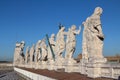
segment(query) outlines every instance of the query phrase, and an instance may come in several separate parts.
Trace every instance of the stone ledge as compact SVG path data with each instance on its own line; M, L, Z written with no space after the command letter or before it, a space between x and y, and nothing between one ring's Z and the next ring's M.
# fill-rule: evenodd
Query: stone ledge
M53 70L41 69L37 69L29 68L17 67L23 70L28 71L32 73L33 73L47 77L49 77L53 79L60 80L113 80L115 79L107 78L103 78L105 77L99 78L90 78L86 76L88 75L83 75L79 73L71 72L73 73L59 72ZM36 80L36 79L35 78L35 80ZM39 79L38 78L38 80L39 80ZM40 80L41 80L41 79L40 78ZM47 78L47 80L48 80L48 79Z
M45 76L34 73L28 71L18 68L14 67L14 70L21 74L22 74L27 77L33 80L56 80Z

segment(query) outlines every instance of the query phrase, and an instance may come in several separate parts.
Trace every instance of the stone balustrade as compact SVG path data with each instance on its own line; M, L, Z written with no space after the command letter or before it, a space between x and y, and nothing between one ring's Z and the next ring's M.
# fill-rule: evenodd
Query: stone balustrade
M101 68L101 77L105 77L118 79L118 78L120 75L120 64L118 63L106 63L108 64L103 64Z

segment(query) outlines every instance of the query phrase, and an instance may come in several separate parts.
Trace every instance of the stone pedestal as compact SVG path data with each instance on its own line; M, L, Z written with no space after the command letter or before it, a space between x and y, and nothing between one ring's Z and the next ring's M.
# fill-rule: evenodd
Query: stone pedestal
M87 72L87 68L86 63L81 63L80 66L80 72L81 74L85 74L86 76Z
M97 78L97 77L101 77L101 66L105 63L106 63L107 60L104 58L99 59L101 58L98 59L91 59L93 58L89 59L89 61L87 65L87 73L88 77Z
M39 64L40 66L39 62L36 62L35 65L34 69L39 69Z
M50 60L48 63L47 69L50 70L54 70L54 66L55 62L54 60Z
M65 66L65 72L69 72L67 73L74 72L79 72L80 71L79 66L79 64L77 63L75 64L69 64Z
M63 64L64 66L65 59L61 57L58 57L55 62L54 66L54 70L58 71L56 70L60 69L63 69L64 68Z
M30 65L26 64L25 63L25 68L30 68L28 66Z
M86 59L82 59L80 62L79 69L80 67L80 72L81 74L85 74L86 76L87 72L87 68L88 60Z
M76 61L75 60L70 58L71 59L65 59L65 64L64 62L65 68L65 72L74 72L74 70L76 66Z
M90 63L86 66L88 66L87 69L87 73L88 77L96 78L97 77L101 77L101 66L100 68L101 64L102 63L94 63L96 64L92 63Z
M25 65L24 64L20 64L17 66L21 67L25 67Z
M55 62L54 69L55 71L62 70L60 69L65 69L65 66L62 64L56 64Z
M35 63L34 62L30 62L28 67L31 68L35 68Z
M47 69L47 62L45 61L41 61L41 69Z

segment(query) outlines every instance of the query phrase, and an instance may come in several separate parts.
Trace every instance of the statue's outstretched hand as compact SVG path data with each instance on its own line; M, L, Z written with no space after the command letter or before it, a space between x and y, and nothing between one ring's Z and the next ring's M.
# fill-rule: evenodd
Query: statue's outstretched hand
M81 28L81 26L79 26L79 30L77 30L76 34L80 34Z

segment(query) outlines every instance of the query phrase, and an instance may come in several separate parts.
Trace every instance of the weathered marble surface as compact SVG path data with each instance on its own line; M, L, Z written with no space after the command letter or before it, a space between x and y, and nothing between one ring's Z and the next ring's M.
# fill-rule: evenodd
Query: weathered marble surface
M65 40L64 42L65 37L63 36L67 35L67 32L65 32L65 27L61 27L61 28L58 32L56 36L56 41L55 50L56 58L60 58L61 57L62 58L63 57L62 54L65 49Z
M26 49L25 60L26 65L30 60L29 48L29 45Z
M25 61L23 49L24 49L25 43L26 42L22 41L19 43L17 41L15 50L14 55L14 64L15 66L19 64L24 64L24 60Z
M41 56L41 52L40 48L41 40L38 40L37 44L36 42L35 53L35 61L37 64L40 60Z
M53 52L55 52L55 44L56 46L55 38L55 34L52 34L50 38L49 39L50 44L52 48ZM48 61L52 61L53 59L52 51L51 50L49 45L48 48Z
M102 26L100 18L103 11L102 8L98 7L96 7L92 15L85 20L82 24L83 28L84 28L83 31L82 50L82 58L78 64L75 60L74 61L73 55L75 51L76 45L76 35L80 34L81 28L80 26L78 30L77 31L77 27L74 25L73 25L67 30L66 31L64 26L60 27L60 28L56 36L54 35L56 34L52 34L50 38L47 37L47 39L45 38L42 39L37 41L36 45L32 44L34 45L29 49L30 48L26 48L26 54L24 58L24 52L23 50L25 45L24 41L19 42L21 43L16 43L16 46L14 56L14 65L17 66L30 68L41 69L55 70L62 69L66 71L67 72L79 72L93 78L100 77L105 77L110 76L108 77L114 78L118 77L120 69L120 65L110 66L110 64L105 63L107 62L102 53L103 49L104 34L103 34L102 30ZM55 58L53 58L53 54L54 52ZM46 43L46 40L48 40L48 43ZM62 55L65 53L65 56ZM108 69L105 68L107 67ZM51 49L52 47L52 51ZM52 52L53 50L53 53ZM118 68L115 68L116 67Z
M41 61L46 61L48 53L47 50L47 46L45 42L45 40L42 40L40 47L41 47Z
M34 54L35 50L35 46L34 43L30 49L30 64L32 64L34 60Z
M98 7L96 8L95 9L95 10L93 14L89 17L87 19L85 22L83 22L84 29L83 34L83 41L82 45L83 43L82 50L83 48L82 55L83 53L83 58L87 59L90 58L104 58L102 53L103 47L104 35L102 31L102 29L100 17L102 13L103 9L102 11L102 8Z
M73 55L75 51L76 43L76 35L79 34L81 29L79 27L79 30L76 30L76 26L74 25L72 25L71 28L70 27L67 34L66 45L66 49L65 58L67 62L67 64L72 64L77 62L73 59Z
M76 30L76 26L74 25L72 25L70 29L69 27L69 30L67 34L66 45L66 53L65 58L69 59L72 58L75 51L76 43L76 35L80 33L80 29L78 30Z

